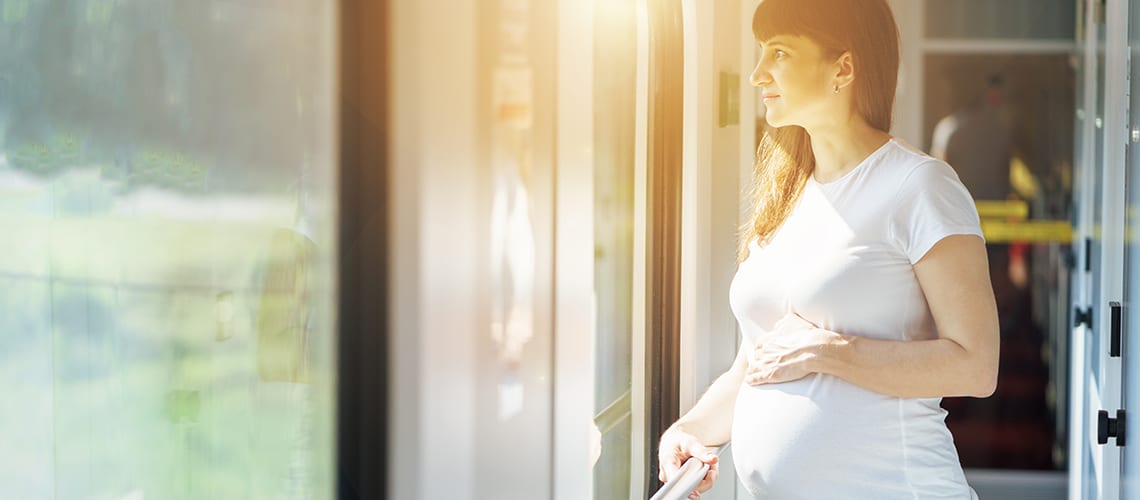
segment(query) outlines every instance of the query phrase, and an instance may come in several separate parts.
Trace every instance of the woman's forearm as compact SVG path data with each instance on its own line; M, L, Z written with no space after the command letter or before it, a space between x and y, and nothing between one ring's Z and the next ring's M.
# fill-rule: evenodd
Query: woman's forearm
M988 397L995 390L998 364L996 353L971 352L953 340L943 338L918 341L897 341L838 335L836 340L820 346L810 362L810 371L836 376L848 382L879 393L906 398L927 398L961 396Z
M705 446L717 446L728 442L731 437L731 431L736 398L743 380L743 367L734 365L734 367L723 374L714 381L692 409L671 426L695 436Z

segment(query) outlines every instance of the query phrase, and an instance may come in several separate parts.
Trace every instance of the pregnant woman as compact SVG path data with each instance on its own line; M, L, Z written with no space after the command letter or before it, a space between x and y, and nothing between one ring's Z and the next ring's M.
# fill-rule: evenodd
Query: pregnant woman
M669 478L692 455L712 465L692 498L711 487L720 471L711 447L731 441L737 476L755 497L775 499L976 499L965 479L939 400L947 396L987 397L994 392L998 368L998 321L978 216L971 197L951 167L889 135L899 62L898 30L886 0L764 0L754 13L753 30L762 52L751 82L761 89L769 129L761 141L754 177L754 212L742 233L739 266L731 286L730 302L744 338L733 366L714 383L693 408L662 435L659 454L662 481Z

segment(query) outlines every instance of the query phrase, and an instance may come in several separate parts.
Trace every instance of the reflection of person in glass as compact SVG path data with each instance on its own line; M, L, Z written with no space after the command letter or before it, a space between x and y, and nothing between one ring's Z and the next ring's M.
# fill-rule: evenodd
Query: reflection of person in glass
M1003 201L1016 198L1011 180L1015 160L1011 131L1002 118L1003 94L1003 81L999 74L990 77L982 95L965 107L939 120L933 131L931 154L951 165L974 198L980 201ZM987 246L991 277L995 290L1000 317L1006 322L1012 322L1012 318L1019 314L1016 310L1023 297L1029 277L1025 257L1028 247L1024 242L1011 245L991 244ZM1008 330L1009 326L1003 325L1003 331Z
M1002 81L1000 75L994 75L989 78L984 100L979 97L974 103L940 120L933 131L931 154L949 163L955 170L962 182L976 199L1005 201L1011 192L1010 169L1012 157L1012 141L1010 131L1001 119L1000 110L1002 103Z
M754 14L753 29L762 54L751 80L761 90L770 129L760 144L754 179L755 210L742 235L741 259L729 296L744 339L734 365L716 380L695 406L662 435L659 451L661 479L668 480L691 455L712 465L693 497L710 488L719 473L713 447L731 440L735 469L743 485L759 498L812 499L970 498L976 496L966 481L939 400L946 396L988 397L994 391L998 366L998 323L977 211L969 194L947 163L928 156L889 134L899 60L898 31L886 0L764 0Z

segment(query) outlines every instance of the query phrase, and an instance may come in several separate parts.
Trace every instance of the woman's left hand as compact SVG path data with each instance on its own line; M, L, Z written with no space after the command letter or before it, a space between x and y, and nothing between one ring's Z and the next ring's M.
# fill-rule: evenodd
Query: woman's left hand
M757 341L753 351L748 358L749 364L744 381L750 385L773 384L795 381L813 373L809 365L819 354L820 348L841 338L838 334L820 328L793 312L789 312L786 316L777 322L772 330Z

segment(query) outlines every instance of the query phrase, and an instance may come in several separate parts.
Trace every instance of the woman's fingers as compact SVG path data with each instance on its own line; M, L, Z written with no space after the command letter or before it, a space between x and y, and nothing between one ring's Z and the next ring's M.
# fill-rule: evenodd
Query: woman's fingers
M719 476L719 465L718 461L710 462L710 467L706 475L698 485L694 493L698 496L695 498L700 498L700 494L709 490L710 490Z
M719 476L719 470L717 465L713 464L710 468L705 477L697 487L698 492L709 491Z
M694 437L687 435L674 435L667 439L663 439L659 453L659 479L663 484L675 476L686 459L692 456L700 456L698 452L704 449Z
M746 377L746 382L750 385L760 385L764 383L768 380L768 377L760 373L755 373Z
M769 370L770 368L759 365L751 365L746 371L744 381L750 385L756 385L760 383L764 380L764 372Z
M680 466L680 460L675 456L670 460L666 460L662 462L661 467L660 479L663 483L674 477Z
M667 434L660 444L659 457L659 480L664 483L674 476L680 465L684 451L683 439L677 439L677 436Z

